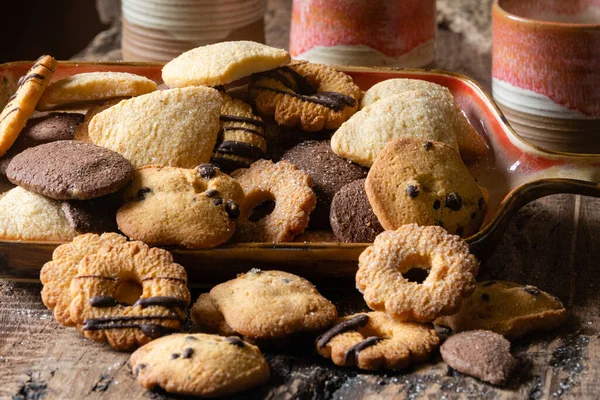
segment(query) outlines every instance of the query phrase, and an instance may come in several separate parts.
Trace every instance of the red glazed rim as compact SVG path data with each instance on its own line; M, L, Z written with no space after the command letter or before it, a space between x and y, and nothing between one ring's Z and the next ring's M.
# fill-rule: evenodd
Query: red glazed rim
M503 8L501 4L512 0L494 0L494 8L508 18L523 24L536 25L540 25L549 28L555 27L560 29L577 31L578 30L589 30L591 29L600 30L600 22L594 24L590 24L566 22L558 22L534 19L520 16L510 12Z

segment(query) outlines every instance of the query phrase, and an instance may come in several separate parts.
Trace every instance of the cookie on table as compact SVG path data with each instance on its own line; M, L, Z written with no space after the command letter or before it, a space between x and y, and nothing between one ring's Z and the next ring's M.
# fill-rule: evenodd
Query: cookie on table
M459 312L453 315L436 319L435 324L451 328L455 333L465 331L478 329L489 330L501 334L511 341L530 333L549 331L554 329L561 325L567 318L567 312L560 300L534 286L505 281L486 281L477 283L476 289L472 296L465 300Z
M202 293L193 305L190 311L190 315L192 322L200 328L202 332L214 334L215 333L224 336L233 336L238 334L226 322L223 316L215 307L212 301L209 293Z
M0 114L0 157L4 155L13 144L31 116L35 108L58 64L53 57L47 55L39 58L26 74L19 79L16 91L11 97Z
M220 125L219 120L220 112L223 101L218 91L204 87L190 87L186 88L157 91L120 102L94 116L88 125L88 137L91 142L118 152L126 158L137 168L149 165L172 166L186 168L193 168L198 165L209 161L215 144Z
M236 220L240 213L240 205L244 198L244 192L238 183L211 164L202 164L194 169L148 166L137 170L131 183L125 188L124 195L125 202L117 213L117 222L120 230L131 238L153 245L177 245L193 248L209 248L217 246L230 239L236 228Z
M408 366L424 362L437 347L440 340L434 329L429 326L412 322L404 322L396 320L382 312L370 312L350 315L339 319L338 323L318 337L316 341L316 348L318 353L325 358L330 358L336 365L349 367L354 366L366 370L390 369L395 370L402 369Z
M33 192L58 200L84 200L102 196L112 193L124 187L132 177L134 170L131 164L123 157L114 151L89 143L69 140L47 143L28 149L14 157L8 166L6 172L8 179L13 183Z
M210 292L210 298L218 311L221 312L227 324L235 331L245 336L258 339L273 339L282 338L295 333L304 332L315 332L326 328L332 324L337 317L337 311L334 305L320 294L310 282L298 276L280 271L262 271L255 268L246 273L240 274L237 278L215 286Z
M311 214L310 227L316 229L329 229L330 208L334 196L343 186L358 179L365 178L368 171L362 167L339 157L332 151L329 141L311 141L302 142L283 153L282 159L290 162L310 175L313 184L312 188L318 198L315 209Z
M42 111L54 109L64 106L69 106L79 104L106 100L121 97L133 97L149 93L157 90L157 84L152 80L142 76L130 73L122 72L90 72L76 74L54 82L48 86L37 105L37 109Z
M382 99L409 91L420 90L427 92L439 90L447 90L447 88L432 82L419 79L400 78L388 79L377 83L367 90L364 93L360 103L360 110Z
M149 390L158 386L171 393L208 397L225 396L241 392L266 382L270 375L269 367L264 357L258 348L236 337L225 337L196 333L198 334L175 334L155 340L136 350L131 356L128 362L139 384Z
M505 385L518 363L516 359L510 354L510 342L501 335L487 330L472 330L450 336L440 347L440 352L443 359L449 366L460 372L480 379L496 385Z
M215 86L227 84L255 73L270 70L289 63L291 58L287 51L251 41L229 41L199 47L188 51L168 62L162 69L162 77L165 83L170 87L199 86Z
M464 237L468 237L476 233L481 225L485 216L487 207L484 193L471 175L457 152L451 147L440 142L433 142L410 138L392 140L379 155L369 172L365 185L366 192L374 212L383 227L387 230L394 230L405 224L414 223L421 225L438 225L443 227L449 232Z
M73 139L81 141L90 141L88 127L89 129L89 124L95 115L119 103L120 101L126 98L115 98L113 99L107 100L99 104L91 106L87 111L84 118L82 123L76 127L73 135Z
M87 200L74 200L64 201L62 205L62 209L69 223L79 234L92 233L117 232L118 228L116 220L116 214L123 202L121 193L117 192L111 194Z

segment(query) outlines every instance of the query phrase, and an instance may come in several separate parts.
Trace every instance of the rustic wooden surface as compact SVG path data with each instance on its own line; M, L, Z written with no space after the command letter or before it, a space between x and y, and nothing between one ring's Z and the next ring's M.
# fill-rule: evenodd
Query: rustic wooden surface
M309 343L284 351L266 352L273 375L267 385L243 394L238 398L296 398L301 399L416 398L477 398L494 399L598 398L600 390L600 294L600 200L572 195L556 195L534 202L523 208L510 225L502 243L481 269L480 279L507 279L534 285L559 297L569 309L570 319L559 331L522 339L513 344L514 352L521 362L519 371L507 387L497 388L451 370L435 354L431 362L403 372L367 373L337 367L315 355ZM129 354L112 351L109 347L85 340L72 329L60 327L42 303L39 294L41 287L38 283L0 281L0 399L124 399L181 399L158 391L149 393L136 384L126 364ZM438 66L467 73L489 87L489 66L488 51L464 39L442 18L438 45ZM289 1L270 0L267 15L267 42L286 46L289 15ZM365 306L359 293L349 285L347 290L333 290L323 287L321 291L337 305L341 314L364 310ZM203 290L193 290L194 298Z

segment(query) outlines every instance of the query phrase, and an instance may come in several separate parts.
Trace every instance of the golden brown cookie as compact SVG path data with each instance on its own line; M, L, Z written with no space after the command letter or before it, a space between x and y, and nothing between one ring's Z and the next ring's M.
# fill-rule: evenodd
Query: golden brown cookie
M298 234L303 232L308 225L310 214L316 206L316 197L311 188L312 182L308 174L287 161L281 161L275 164L268 160L259 160L251 165L249 169L241 169L233 172L231 176L239 182L245 193L245 198L241 207L241 214L236 231L235 240L239 242L289 242Z
M455 333L465 331L477 329L489 330L504 335L508 340L513 340L530 333L553 330L562 324L567 318L567 312L559 299L533 286L506 281L486 281L477 283L476 289L472 296L465 300L459 312L453 315L438 318L434 324L451 328Z
M412 322L403 322L395 319L382 312L371 312L351 315L341 318L338 323L316 339L316 349L321 356L331 359L336 365L345 366L355 366L361 369L369 370L390 369L395 370L426 361L432 352L438 345L440 340L434 329L430 326Z
M360 110L382 99L409 91L420 90L427 92L439 90L448 90L444 87L435 83L419 79L397 78L393 79L388 79L377 83L364 92L363 96L360 103Z
M440 316L453 314L460 308L461 302L475 290L475 279L479 266L477 259L469 252L468 244L457 236L448 234L443 228L432 226L420 227L415 224L405 225L394 231L386 231L377 236L372 246L368 247L359 257L359 268L356 275L356 285L371 309L381 311L401 320L412 320L422 322L430 322ZM427 272L426 278L420 282L410 276L416 272Z
M249 86L249 94L259 113L274 118L279 124L289 126L299 126L306 131L319 131L323 129L336 129L357 110L361 94L360 88L353 81L351 77L326 65L298 61L289 65L257 75L254 80Z
M224 336L232 336L238 334L226 322L222 315L215 307L212 301L209 293L202 293L193 305L190 311L190 315L192 322L200 328L204 333L215 333Z
M432 142L409 138L392 140L380 154L370 170L365 185L366 192L374 212L383 227L388 230L393 230L405 224L414 223L421 225L436 225L444 227L448 232L464 237L468 237L476 233L481 225L487 209L484 193L471 175L457 152L449 146L439 142Z

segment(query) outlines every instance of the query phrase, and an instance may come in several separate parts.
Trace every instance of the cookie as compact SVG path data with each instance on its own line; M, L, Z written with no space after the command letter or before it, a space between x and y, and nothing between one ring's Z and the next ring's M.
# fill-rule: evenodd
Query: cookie
M364 92L363 96L360 103L360 110L382 99L409 91L420 90L427 92L438 90L448 90L444 87L435 83L419 79L398 78L394 79L388 79L377 83Z
M146 344L150 341L166 334L178 331L186 317L186 309L190 300L185 269L180 265L173 262L173 257L168 251L157 248L151 248L142 242L133 241L102 246L96 253L84 257L77 265L77 274L73 276L70 288L71 300L69 308L70 319L87 338L100 342L108 341L111 346L119 351Z
M24 240L57 241L71 240L77 233L68 222L61 208L61 202L28 191L21 187L15 187L4 194L0 199L0 239L5 240Z
M77 264L86 256L95 254L102 247L108 245L113 245L125 243L127 239L123 236L115 233L105 233L100 236L95 234L90 234L80 235L74 238L72 242L59 246L54 250L51 261L45 263L40 272L40 280L43 285L41 296L44 303L48 308L53 310L56 321L65 326L74 326L74 322L71 320L69 309L71 301L70 287L72 279L77 273Z
M250 105L240 100L232 98L226 94L222 94L224 102L222 107L220 116L221 126L215 147L210 161L219 166L223 171L228 172L241 168L247 168L255 161L264 157L267 149L267 144L265 139L264 124L261 118L255 115Z
M312 188L318 198L315 209L311 214L310 227L316 229L329 229L330 208L334 196L344 185L367 176L367 170L358 165L343 159L335 154L331 149L329 141L305 141L288 150L283 154L282 159L290 162L310 175L313 184Z
M81 141L90 141L88 127L89 129L89 124L95 115L117 104L125 98L116 98L105 101L101 104L91 106L87 111L84 118L83 122L76 128L73 135L73 139Z
M240 213L239 204L243 202L244 192L238 183L211 164L202 164L193 170L173 167L159 167L149 166L137 170L132 181L124 191L125 204L117 211L117 222L120 230L131 238L153 245L177 245L193 248L209 248L217 246L229 240L235 231L235 222Z
M17 86L17 79L13 77L13 75L8 71L6 70L1 73L3 74L0 78L0 109L3 109L9 101L10 97L16 92Z
M137 168L149 165L172 166L186 168L193 168L198 165L209 161L214 147L219 129L219 118L222 102L219 92L213 89L204 87L191 87L187 88L163 90L125 100L95 115L90 122L88 128L89 140L93 143L113 150L123 155Z
M331 227L336 238L341 242L354 243L369 243L374 241L376 236L384 230L373 212L364 188L365 179L361 179L350 183L341 188L335 195L331 204L330 221Z
M365 185L366 192L374 212L383 227L387 230L394 230L405 224L414 223L421 225L438 225L443 227L449 232L464 237L469 237L477 232L483 221L487 208L484 193L470 174L459 155L453 148L440 142L432 142L409 138L392 140L381 153L370 170Z
M225 337L203 334L174 334L154 341L136 350L128 361L139 384L149 390L158 386L171 393L208 397L225 396L234 394L262 384L268 380L270 375L269 367L264 357L258 348L236 337Z
M322 296L312 284L306 280L293 274L280 271L262 271L255 268L244 274L240 274L237 278L215 286L210 292L210 298L218 311L221 312L227 324L235 331L245 336L261 339L272 339L281 338L299 332L312 332L321 330L331 325L337 317L337 311L334 305Z
M363 295L366 302L371 309L384 312L400 320L410 320L422 322L430 322L440 316L453 314L458 311L464 298L468 297L475 289L475 280L479 267L478 261L469 251L468 244L457 236L448 234L443 228L434 226L420 227L415 224L405 225L394 231L386 231L377 236L372 246L368 247L359 257L359 268L356 275L356 286ZM415 272L427 272L426 277L422 280Z
M116 232L118 229L116 221L116 215L117 211L122 204L121 192L117 192L104 196L88 200L73 200L63 202L62 209L70 225L80 234L93 233Z
M114 151L89 143L74 141L57 141L30 148L15 156L9 165L6 171L8 179L13 183L32 191L54 199L65 200L84 200L102 196L117 191L126 185L133 175L134 169L127 160Z
M209 293L202 293L193 305L190 311L190 315L192 322L200 328L204 333L216 333L222 336L233 336L238 334L226 322L223 316L215 307L212 301Z
M58 108L62 106L70 106L79 104L106 100L121 97L133 97L149 93L157 90L157 84L152 80L142 76L130 73L122 72L87 72L73 75L63 79L56 81L49 85L37 104L37 110L49 110Z
M279 124L287 126L299 126L306 131L319 131L323 129L336 129L356 112L361 95L361 90L353 81L351 77L326 65L297 61L292 64L262 74L258 74L248 88L249 95L259 113L274 118Z
M338 323L317 338L316 343L317 352L323 357L331 359L336 365L349 367L354 366L366 370L392 369L397 370L426 361L432 352L439 345L439 338L432 327L412 322L402 322L394 319L382 312L370 312L351 315L341 318Z
M505 385L517 365L517 360L510 354L510 342L500 335L491 331L481 330L473 330L452 335L440 346L440 352L443 359L449 366L460 372L497 385Z
M10 97L8 102L0 114L0 157L4 155L14 142L32 114L50 79L58 63L55 59L47 55L39 58L26 74L19 79L18 86L15 93Z
M472 296L465 300L459 312L453 315L436 319L435 324L451 328L455 333L470 330L480 329L489 330L501 334L511 341L530 333L549 331L554 329L561 325L567 318L567 311L557 298L532 286L506 281L486 281L477 283L476 289Z
M310 176L287 161L281 161L275 164L268 160L259 160L251 165L249 169L239 169L230 175L239 182L245 192L245 198L241 206L241 216L238 222L235 238L237 242L289 242L298 234L304 231L308 225L310 214L316 206L316 197L311 188L312 184Z
M223 85L248 76L254 73L269 70L289 63L291 58L287 51L251 41L228 41L200 47L187 51L169 62L162 68L162 79L169 87L200 86L198 85L213 86Z

